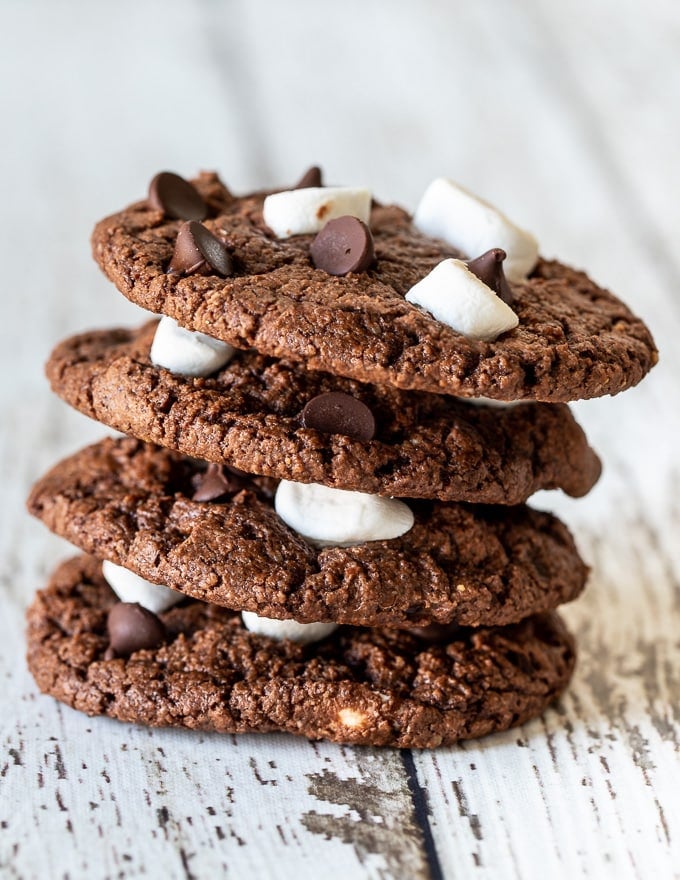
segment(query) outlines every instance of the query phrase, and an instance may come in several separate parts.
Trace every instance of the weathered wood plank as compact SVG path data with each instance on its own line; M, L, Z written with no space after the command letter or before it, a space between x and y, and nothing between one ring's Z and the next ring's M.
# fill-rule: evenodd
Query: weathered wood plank
M429 793L434 839L445 869L455 876L496 877L502 869L510 876L611 876L634 877L669 876L678 862L678 760L680 731L677 632L678 585L665 595L658 590L660 565L648 563L649 544L637 521L621 517L605 539L588 542L584 533L580 540L595 567L589 595L564 612L579 636L580 662L573 685L556 709L518 731L453 750L417 755L418 778ZM631 542L628 536L635 531L641 538Z
M429 877L421 833L399 752L311 744L288 736L223 737L168 730L148 730L103 719L89 719L37 694L24 665L23 608L65 546L25 517L16 516L37 459L32 447L4 434L0 460L21 478L13 482L11 504L3 507L0 528L2 567L0 574L4 607L0 620L0 830L0 874L25 878L51 876L134 877L157 871L169 877L240 876L274 877L317 871L321 853L328 862L326 872L330 878L361 876L379 879L406 875L416 878ZM22 412L23 424L31 435L47 438L55 417L48 406ZM82 427L99 428L81 419L66 420L50 445L53 455L62 444L71 448L83 440Z
M323 852L329 877L393 877L402 865L411 877L426 877L426 863L400 755L309 744L289 737L206 738L176 731L148 731L99 719L91 721L38 695L23 665L23 610L35 588L41 586L64 546L19 513L32 478L58 457L102 434L102 428L74 414L48 395L40 363L61 335L89 325L139 321L141 314L104 282L90 260L87 239L93 217L136 194L161 161L190 173L200 163L230 166L230 148L243 168L252 163L249 133L236 126L223 99L244 99L229 81L215 62L203 62L203 43L210 33L210 20L185 5L181 16L161 21L151 3L137 6L131 20L115 19L94 77L80 81L82 55L56 64L72 26L80 33L93 19L78 22L75 4L67 15L54 15L44 3L45 27L33 36L46 68L55 62L54 90L79 96L69 107L68 125L58 125L59 106L44 99L40 77L27 83L23 101L35 101L45 111L32 131L50 151L31 146L21 187L6 188L22 222L43 242L40 267L23 279L22 298L10 299L7 330L30 313L31 345L15 332L6 333L6 351L18 373L31 377L28 386L3 385L4 423L21 429L3 434L2 462L6 488L0 532L4 613L0 618L2 713L0 724L0 874L25 878L50 876L129 877L160 873L169 877L220 875L271 877L316 870ZM162 149L154 134L149 168L141 150L111 178L91 151L97 144L87 137L90 125L101 124L97 137L109 137L112 150L123 156L132 132L140 130L139 111L144 105L172 122L175 100L181 103L194 87L198 91L192 110L212 124L212 160L188 128L180 126ZM132 40L134 52L142 59L152 33L158 41L157 58L172 70L160 95L155 81L144 82L134 64L122 71L117 63L122 45ZM115 126L107 118L106 99L116 102L125 94L135 94L136 102L122 107ZM173 54L184 38L189 43L190 82ZM35 12L16 9L14 27L28 28ZM114 95L104 71L118 69L120 96ZM41 188L48 179L50 195L46 202ZM20 251L27 244L19 239L10 243ZM33 205L43 205L36 221Z
M616 4L490 3L451 7L437 2L368 4L355 0L324 10L322 39L317 6L298 0L283 5L264 2L185 3L128 2L102 15L93 5L33 1L1 7L0 49L0 115L4 122L0 183L3 199L3 351L0 540L0 875L10 877L262 876L405 877L493 877L574 876L679 877L680 805L678 801L680 564L677 440L680 432L677 198L671 182L677 174L678 18L669 0L654 0L643 7ZM594 570L590 594L565 612L581 639L581 661L574 685L559 707L521 730L429 755L312 745L284 736L229 738L144 729L83 717L37 695L23 665L23 609L65 547L19 513L31 479L60 456L103 433L48 395L40 364L57 338L85 327L136 322L140 314L107 284L89 258L87 239L94 218L138 195L160 164L188 174L198 167L217 167L235 189L293 179L312 161L323 163L331 180L372 183L378 195L413 205L430 177L443 172L457 177L539 233L543 250L591 268L650 320L665 360L644 385L621 398L585 403L576 409L607 465L601 485L583 502L543 494L538 500L570 521Z
M525 23L530 65L543 71L534 85L551 123L568 135L554 143L549 171L564 177L551 183L551 204L568 204L575 169L587 194L588 219L574 228L563 219L550 224L586 263L601 261L613 287L649 316L667 360L643 387L621 398L586 403L577 408L591 438L603 454L606 475L591 497L579 504L543 494L541 504L562 513L574 525L586 558L595 565L589 594L564 612L579 636L581 660L573 686L558 707L514 736L510 733L451 752L416 756L420 782L429 792L434 837L445 872L458 877L616 876L627 877L675 876L680 862L680 834L678 754L680 737L678 657L678 547L674 532L679 522L674 494L678 473L673 437L679 436L680 401L675 380L680 366L673 341L680 330L675 306L665 306L678 261L648 224L646 212L633 210L648 195L641 175L625 176L616 163L629 160L629 145L614 150L607 126L613 115L620 119L621 99L611 106L611 89L587 89L593 70L579 36L586 30L594 56L592 22L543 3L543 19L527 6ZM609 64L623 59L617 26L608 16L605 54ZM592 223L601 224L607 235L593 236ZM670 217L665 205L657 202L660 218ZM612 252L612 241L625 244Z

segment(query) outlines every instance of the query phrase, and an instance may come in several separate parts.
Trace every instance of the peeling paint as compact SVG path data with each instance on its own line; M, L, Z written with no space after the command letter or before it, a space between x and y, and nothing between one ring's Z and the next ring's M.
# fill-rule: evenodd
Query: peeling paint
M322 804L344 807L342 814L307 810L300 819L306 829L327 839L335 839L352 846L361 865L367 865L371 859L378 859L377 875L383 880L407 878L427 880L430 874L423 850L422 832L415 819L412 801L404 776L394 758L389 752L375 752L370 761L361 763L361 777L342 778L329 769L307 775L309 793Z

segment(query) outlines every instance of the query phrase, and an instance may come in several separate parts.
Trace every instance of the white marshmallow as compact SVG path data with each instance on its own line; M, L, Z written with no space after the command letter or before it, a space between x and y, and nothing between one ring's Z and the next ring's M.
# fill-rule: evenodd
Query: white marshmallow
M439 263L429 274L410 289L405 297L407 301L418 304L428 311L438 320L471 339L486 341L492 341L501 334L518 326L519 320L514 311L470 270L464 262L454 259L446 259Z
M194 377L204 377L213 374L232 359L235 350L231 345L199 332L193 332L182 327L171 317L163 316L156 331L150 353L151 360L155 365L163 367L174 373Z
M414 523L414 514L403 501L363 493L332 488L317 484L305 484L282 480L277 489L275 497L275 508L278 515L301 536L316 546L350 546L370 541L388 540L401 536L411 529Z
M506 216L489 204L446 178L438 178L431 183L425 192L414 214L414 225L426 235L442 239L465 254L469 259L474 259L492 248L502 248L508 255L502 266L509 281L518 282L524 280L534 267L538 257L538 245L534 236L512 223Z
M152 583L123 567L116 565L109 561L103 561L102 566L102 571L104 578L122 602L137 603L156 614L165 611L185 598L183 594L165 586Z
M319 232L328 221L346 215L355 216L367 224L370 216L371 191L361 188L337 187L321 187L284 191L270 195L265 198L262 217L278 238L287 238L293 235Z
M251 612L243 611L242 615L243 623L249 631L280 641L286 639L305 644L321 640L331 634L338 626L334 623L318 622L306 624L291 620L282 620L267 618Z

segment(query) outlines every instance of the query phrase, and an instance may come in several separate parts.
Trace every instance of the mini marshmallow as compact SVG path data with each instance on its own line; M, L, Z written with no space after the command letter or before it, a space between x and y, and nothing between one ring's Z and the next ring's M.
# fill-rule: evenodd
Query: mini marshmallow
M501 334L518 326L519 320L515 312L486 285L472 273L464 262L454 259L446 259L439 263L429 274L410 289L406 295L406 300L419 305L428 311L438 320L469 338L484 341L493 341Z
M410 530L414 523L414 515L410 508L402 501L359 492L336 489L317 484L305 484L282 480L277 489L275 497L275 508L278 515L301 536L316 546L350 546L370 541L388 540L401 536Z
M273 619L257 615L253 612L243 611L242 615L243 623L249 631L272 638L278 641L288 639L302 644L306 644L321 640L330 635L337 628L337 624L328 622L300 623L294 620L283 620Z
M279 238L287 238L294 235L316 233L320 231L328 221L347 215L356 217L368 224L370 216L371 191L361 188L337 187L312 187L280 192L267 196L264 201L263 212L263 220Z
M107 560L102 563L102 573L106 581L122 602L131 603L137 603L146 609L156 614L165 611L185 598L183 594L165 586L152 583L123 567L114 564Z
M470 193L450 180L439 177L431 183L425 192L414 214L414 225L426 235L442 239L472 259L492 248L501 248L508 254L503 266L506 278L512 282L522 282L535 266L538 256L538 244L533 235L517 226L491 205Z
M158 366L163 367L177 374L194 377L204 377L213 374L230 361L236 351L231 345L199 332L193 332L182 327L171 317L163 316L156 331L150 353L151 361Z

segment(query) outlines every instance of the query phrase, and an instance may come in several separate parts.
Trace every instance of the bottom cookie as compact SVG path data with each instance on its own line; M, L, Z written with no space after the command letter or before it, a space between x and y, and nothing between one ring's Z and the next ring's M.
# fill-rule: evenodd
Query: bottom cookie
M106 623L108 609L118 601L101 575L100 562L81 555L59 566L45 591L40 591L28 612L28 665L41 690L90 715L104 715L124 721L155 726L174 726L228 733L284 731L307 737L359 744L420 748L434 747L507 729L540 714L566 687L575 663L574 641L556 613L540 614L510 626L459 630L447 644L429 644L407 630L341 627L325 641L306 646L287 641L279 642L246 631L238 613L190 599L160 615L168 631L168 642L157 649L136 651L127 659L105 659L108 646Z

